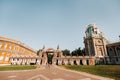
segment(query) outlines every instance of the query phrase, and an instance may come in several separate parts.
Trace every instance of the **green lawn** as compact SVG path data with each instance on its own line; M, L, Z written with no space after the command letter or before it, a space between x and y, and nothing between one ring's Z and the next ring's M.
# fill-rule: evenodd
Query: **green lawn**
M73 65L69 65L67 66L62 66L60 67L64 67L64 68L78 71L81 71L93 74L98 75L105 77L107 77L112 78L116 80L120 80L120 65L103 65L89 66L81 66L75 65L71 66Z
M5 71L18 70L26 70L35 69L37 67L35 66L22 65L10 65L8 66L0 66L0 71Z

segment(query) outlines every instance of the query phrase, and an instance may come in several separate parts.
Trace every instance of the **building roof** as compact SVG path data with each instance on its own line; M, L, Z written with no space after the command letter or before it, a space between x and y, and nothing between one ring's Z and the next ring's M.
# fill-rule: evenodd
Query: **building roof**
M105 46L115 46L120 45L120 41L118 41L116 42L110 43Z
M1 37L0 35L0 40L10 42L21 45L22 46L26 48L27 48L32 51L36 52L38 51L34 49L23 43L17 40L16 40L9 38Z

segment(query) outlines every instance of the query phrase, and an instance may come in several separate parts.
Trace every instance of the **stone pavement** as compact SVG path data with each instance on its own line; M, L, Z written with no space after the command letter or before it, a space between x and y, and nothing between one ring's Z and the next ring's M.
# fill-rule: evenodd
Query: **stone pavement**
M43 66L40 68L33 70L17 71L0 71L0 80L113 80L111 79L102 77L93 75L91 74L86 73L82 72L80 72L69 70L64 69L57 66L53 66L53 65L49 67L47 66Z

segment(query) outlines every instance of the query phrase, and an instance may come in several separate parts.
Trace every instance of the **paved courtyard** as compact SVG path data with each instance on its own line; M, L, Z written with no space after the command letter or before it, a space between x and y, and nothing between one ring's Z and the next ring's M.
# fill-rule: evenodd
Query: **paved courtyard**
M55 66L49 66L51 67L45 66L41 66L43 67L34 70L18 71L1 71L0 74L0 80L109 80L111 79L102 77L89 74L83 72L79 72L63 69L62 68Z

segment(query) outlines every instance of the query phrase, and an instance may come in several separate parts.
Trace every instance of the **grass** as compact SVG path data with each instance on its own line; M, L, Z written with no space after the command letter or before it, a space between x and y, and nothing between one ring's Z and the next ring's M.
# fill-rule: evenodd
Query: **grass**
M5 71L18 70L26 70L35 69L37 67L35 66L22 65L11 65L9 66L0 66L0 71Z
M71 66L73 65L70 65L66 66L62 66L60 67L64 67L64 68L78 71L81 71L93 74L101 76L106 77L112 78L116 80L120 80L120 65L103 65L89 66L81 66L75 65Z

